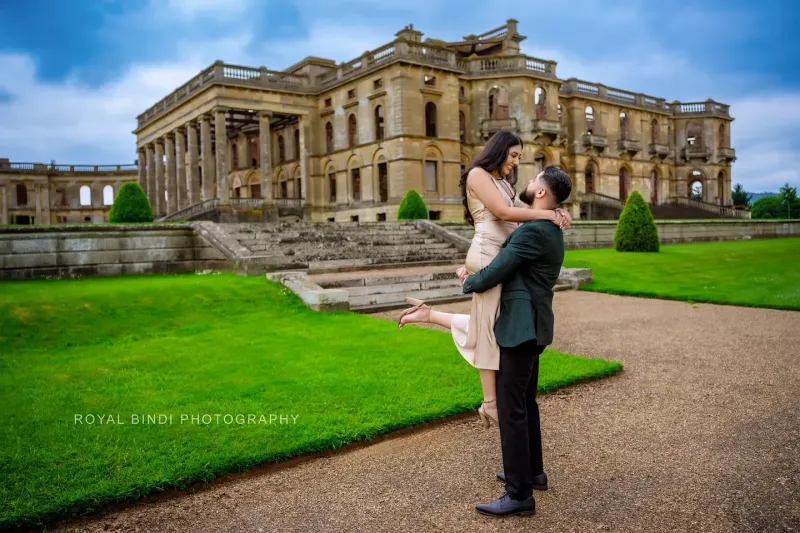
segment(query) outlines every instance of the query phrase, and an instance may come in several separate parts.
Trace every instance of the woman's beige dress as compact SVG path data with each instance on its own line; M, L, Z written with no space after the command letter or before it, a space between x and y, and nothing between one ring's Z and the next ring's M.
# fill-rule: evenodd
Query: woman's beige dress
M494 328L500 305L501 285L482 293L473 293L470 315L455 315L452 320L451 330L454 341L462 356L473 366L480 369L498 370L500 353L494 334ZM503 243L519 224L503 221L489 211L480 200L470 194L468 189L467 196L467 205L474 220L474 236L466 258L465 267L472 274L489 265L498 254ZM492 179L495 185L509 206L514 206L514 193L510 184L504 180Z

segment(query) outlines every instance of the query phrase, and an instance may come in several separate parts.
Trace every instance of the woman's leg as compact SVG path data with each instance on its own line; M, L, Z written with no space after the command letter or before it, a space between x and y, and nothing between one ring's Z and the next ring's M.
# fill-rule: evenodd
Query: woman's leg
M438 325L447 329L451 329L452 321L455 314L422 308L415 311L403 317L401 324L426 323L430 323ZM496 393L496 371L489 369L479 369L479 373L484 397L484 409L488 415L497 420Z

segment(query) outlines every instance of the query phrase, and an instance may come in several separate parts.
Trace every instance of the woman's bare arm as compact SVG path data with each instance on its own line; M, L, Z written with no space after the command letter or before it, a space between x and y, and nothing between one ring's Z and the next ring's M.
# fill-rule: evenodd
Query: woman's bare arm
M487 172L480 168L475 168L470 171L467 180L467 186L470 190L495 216L504 221L523 222L534 220L547 220L555 222L557 214L554 210L533 209L528 207L509 207L492 181L494 178Z

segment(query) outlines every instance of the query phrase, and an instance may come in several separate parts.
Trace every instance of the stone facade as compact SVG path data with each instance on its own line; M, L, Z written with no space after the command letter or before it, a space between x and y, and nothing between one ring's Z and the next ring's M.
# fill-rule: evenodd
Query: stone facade
M106 222L111 205L123 183L139 179L137 165L109 165L105 166L44 164L40 163L21 163L11 162L7 159L0 159L0 224L48 224L94 222Z
M460 173L493 133L505 128L517 132L526 144L519 173L520 188L546 164L560 165L574 177L575 188L567 204L575 217L592 212L584 206L604 197L623 199L634 189L656 204L692 196L706 204L730 205L731 164L736 154L730 146L730 116L728 106L710 100L699 103L680 103L573 79L558 79L554 62L521 55L516 20L509 20L505 26L452 43L426 38L411 26L401 29L392 42L343 64L311 56L284 71L228 65L218 61L140 115L135 133L141 161L150 161L173 137L187 167L181 172L163 172L159 161L142 173L153 195L175 187L174 180L181 175L185 185L178 184L177 207L184 210L201 200L216 199L220 207L241 204L240 199L257 200L267 208L276 205L297 208L314 221L393 220L402 196L411 188L421 193L435 218L461 219ZM178 157L169 154L161 158L169 168ZM169 203L158 210L161 215L170 214ZM199 182L188 177L199 173Z

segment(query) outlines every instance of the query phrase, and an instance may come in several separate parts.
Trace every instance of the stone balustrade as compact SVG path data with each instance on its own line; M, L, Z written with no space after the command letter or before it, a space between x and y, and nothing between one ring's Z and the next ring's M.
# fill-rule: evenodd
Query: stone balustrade
M46 174L64 174L68 173L72 174L85 173L130 173L138 170L138 164L98 165L49 164L40 163L22 162L13 162L6 159L0 159L0 171L5 172L35 173Z

